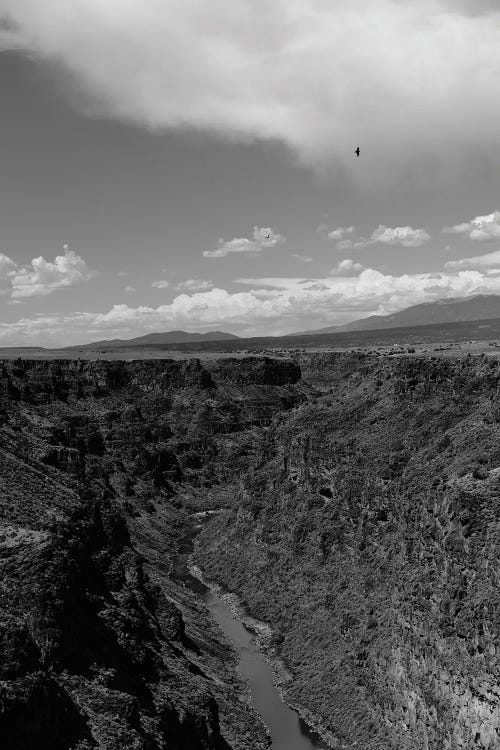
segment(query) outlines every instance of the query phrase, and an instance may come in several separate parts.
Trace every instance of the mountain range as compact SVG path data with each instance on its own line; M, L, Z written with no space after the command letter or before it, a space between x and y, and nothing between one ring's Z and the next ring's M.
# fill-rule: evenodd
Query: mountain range
M173 331L152 333L130 339L121 339L103 340L86 344L79 347L80 348L92 349L97 347L118 348L122 347L149 346L154 346L167 345L181 343L193 343L211 341L222 341L238 339L239 337L233 334L220 331L214 331L206 333L191 333L178 330Z
M327 326L319 329L293 333L279 339L342 333L384 330L399 328L413 328L421 326L442 325L472 321L500 319L500 295L488 294L477 294L469 297L442 299L431 302L417 304L388 315L374 315L342 325ZM164 332L156 332L129 339L102 340L66 349L116 349L128 347L152 347L197 344L208 344L212 342L233 342L233 348L238 341L245 346L254 339L243 338L231 333L220 331L212 331L205 333L192 333L176 330ZM265 337L271 342L275 337Z
M329 326L292 335L312 335L334 333L390 329L394 328L459 322L500 318L500 295L485 294L479 294L468 297L443 299L432 302L417 304L388 315L374 315L354 321L344 325Z

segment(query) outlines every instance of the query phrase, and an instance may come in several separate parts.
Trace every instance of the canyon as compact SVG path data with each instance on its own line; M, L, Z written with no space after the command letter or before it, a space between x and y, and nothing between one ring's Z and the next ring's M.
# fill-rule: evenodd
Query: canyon
M204 601L174 576L178 555L203 518L191 558L207 580L236 597L242 613L268 624L271 635L262 648L270 663L285 664L287 676L276 676L284 699L335 748L374 750L446 750L500 747L499 592L500 492L500 364L495 356L417 357L295 352L294 356L203 360L12 360L0 362L0 746L10 748L180 750L263 750L271 742L239 671L236 650L211 616Z

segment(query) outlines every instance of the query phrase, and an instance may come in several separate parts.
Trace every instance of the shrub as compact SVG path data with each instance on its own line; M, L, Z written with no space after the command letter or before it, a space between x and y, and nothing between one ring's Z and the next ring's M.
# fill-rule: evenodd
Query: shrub
M487 478L488 476L488 471L485 467L478 464L473 468L472 473L472 475L474 479L483 480Z

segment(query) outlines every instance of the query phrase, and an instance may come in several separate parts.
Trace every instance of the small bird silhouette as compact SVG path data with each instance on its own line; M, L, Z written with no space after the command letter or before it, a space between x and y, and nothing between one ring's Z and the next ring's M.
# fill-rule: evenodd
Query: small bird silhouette
M266 237L266 239L269 239L270 237L270 233L268 233Z
M355 153L358 158L360 155L360 150L359 146L358 146L355 151L354 153Z

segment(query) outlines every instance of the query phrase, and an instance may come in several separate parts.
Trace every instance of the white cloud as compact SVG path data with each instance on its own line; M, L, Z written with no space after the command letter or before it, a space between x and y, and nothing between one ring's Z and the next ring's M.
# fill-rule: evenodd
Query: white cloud
M132 293L136 292L136 288L130 285L128 285L124 287L124 291L127 293Z
M355 229L354 225L349 227L340 227L333 230L329 231L327 235L328 239L340 241L342 240L346 234L352 234Z
M214 282L210 280L196 279L190 279L179 283L174 287L176 291L191 293L208 291L214 287Z
M339 239L336 244L336 248L340 250L358 249L362 249L376 244L397 245L414 248L419 247L429 241L430 237L428 233L423 229L415 229L411 226L389 227L380 224L372 233L369 238L363 237L356 239ZM349 227L347 230L340 228L327 235L333 239L342 238L346 232L350 232L354 231L354 227Z
M105 313L74 312L63 315L38 315L8 324L0 324L0 342L4 345L62 345L114 337L127 338L146 332L175 328L206 331L220 328L242 335L275 335L350 321L364 315L390 313L414 304L445 298L461 297L479 293L500 293L500 260L497 265L481 270L448 268L438 273L391 275L369 268L350 276L332 275L325 278L272 278L238 279L249 290L232 293L218 287L209 291L178 295L171 303L157 307L117 305Z
M328 291L329 287L321 280L305 280L304 282L300 282L302 285L302 289L308 292L321 292Z
M482 242L496 240L500 239L500 211L496 211L487 215L477 217L468 222L466 222L449 227L445 227L443 230L444 233L462 234L467 234L471 240Z
M4 254L0 254L0 290L9 294L13 300L37 296L46 296L57 290L71 287L89 280L95 276L96 272L88 268L84 259L74 253L65 246L65 253L56 257L53 262L47 261L41 256L33 259L30 265L20 267Z
M303 263L310 263L313 261L313 257L305 255L294 253L290 256L293 258L297 261Z
M234 253L255 253L260 251L260 249L255 242L246 238L236 238L226 241L222 238L219 241L219 245L216 249L203 251L203 256L207 258L221 258Z
M243 238L237 238L227 241L221 238L217 249L204 251L203 256L207 258L220 258L225 257L231 254L257 254L268 248L272 248L286 241L284 237L269 227L260 227L254 226L253 239Z
M364 270L364 266L358 262L354 261L348 258L343 260L342 260L332 269L331 274L333 276L357 276Z
M162 279L161 280L157 280L153 281L151 285L153 288L162 289L169 287L169 283L168 280Z
M343 239L345 240L341 240L336 243L336 248L340 250L347 250L352 249L355 245L355 243L350 239ZM364 240L361 244L357 244L356 246L364 247L365 245Z
M424 229L415 229L409 226L391 228L380 224L377 229L373 231L371 238L371 242L392 245L401 245L405 247L419 247L427 242L430 238L429 234Z
M11 278L16 270L16 264L7 256L3 253L0 252L0 295L11 293Z
M0 33L0 47L23 48L42 61L59 66L71 76L73 98L79 94L81 107L89 114L124 119L152 129L194 128L244 141L254 138L277 139L288 145L307 163L321 165L333 155L356 174L370 171L376 184L399 166L430 153L448 158L486 144L491 148L500 144L500 99L493 94L498 88L500 33L497 3L485 4L454 0L366 0L362 3L351 0L275 0L266 4L245 0L209 3L203 0L0 0L0 13L8 22ZM357 161L351 151L360 142L363 156Z
M462 270L460 269L485 270L496 270L500 269L500 250L497 250L490 253L479 256L470 257L452 261L448 261L445 265L446 269Z

